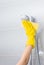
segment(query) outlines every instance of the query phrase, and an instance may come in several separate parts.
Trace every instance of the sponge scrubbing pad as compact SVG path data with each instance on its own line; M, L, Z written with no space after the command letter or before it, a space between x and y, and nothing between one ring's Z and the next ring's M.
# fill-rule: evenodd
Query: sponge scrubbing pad
M35 38L36 33L38 29L38 25L39 27L38 23L35 23L28 20L22 20L22 24L25 31L26 33L27 38L28 37L26 44L26 46L27 46L31 45L34 49L36 41Z

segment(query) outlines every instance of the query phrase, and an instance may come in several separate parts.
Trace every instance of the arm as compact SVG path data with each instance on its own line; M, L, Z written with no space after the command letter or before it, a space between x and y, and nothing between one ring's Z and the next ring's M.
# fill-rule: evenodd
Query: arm
M31 22L28 20L24 20L26 19L22 20L22 24L28 38L27 42L26 43L26 47L22 56L20 60L17 64L18 65L27 65L29 60L32 49L35 47L36 40L35 39L36 33L38 29L38 24L36 22L35 24Z
M27 46L29 47L26 47L23 54L21 58L17 64L18 65L27 65L29 60L32 49L32 46Z

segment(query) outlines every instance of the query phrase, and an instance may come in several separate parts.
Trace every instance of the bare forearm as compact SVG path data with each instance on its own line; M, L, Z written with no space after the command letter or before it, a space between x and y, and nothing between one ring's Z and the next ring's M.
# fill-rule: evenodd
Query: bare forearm
M29 47L26 47L22 56L20 60L17 64L18 65L27 65L29 60L32 49L32 46L27 46Z

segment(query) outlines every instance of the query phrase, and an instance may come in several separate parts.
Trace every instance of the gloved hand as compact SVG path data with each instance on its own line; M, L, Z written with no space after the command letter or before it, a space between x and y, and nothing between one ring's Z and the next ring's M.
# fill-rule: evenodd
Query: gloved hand
M32 21L27 20L23 19L25 20L22 20L22 24L25 31L28 38L27 43L26 41L26 46L27 46L31 45L34 49L36 41L35 38L38 28L39 24L38 26L38 23L30 22Z

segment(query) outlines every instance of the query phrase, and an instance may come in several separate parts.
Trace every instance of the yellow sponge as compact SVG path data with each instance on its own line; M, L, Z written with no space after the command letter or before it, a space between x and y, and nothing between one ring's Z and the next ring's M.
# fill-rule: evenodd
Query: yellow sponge
M35 46L35 41L36 43L35 38L35 36L38 29L38 25L39 27L38 23L35 23L28 20L22 20L22 25L25 31L28 38L27 43L26 41L26 46L27 46L31 45L34 49Z
M38 27L39 29L39 24L35 22L36 23L32 22L31 22L37 33Z

